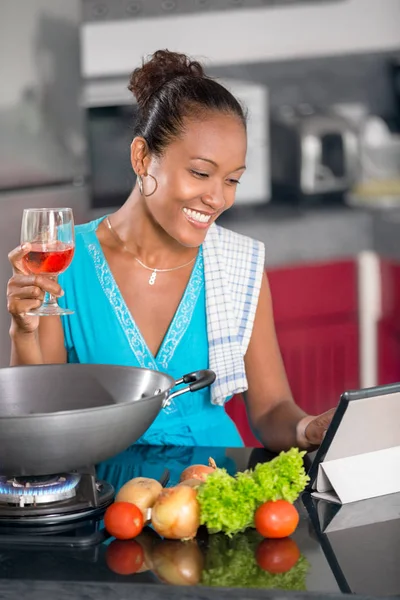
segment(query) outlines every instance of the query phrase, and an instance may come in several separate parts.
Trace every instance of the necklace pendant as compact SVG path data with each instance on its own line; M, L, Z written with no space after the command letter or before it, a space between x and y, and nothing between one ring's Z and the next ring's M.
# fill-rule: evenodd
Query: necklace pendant
M149 279L149 285L154 285L156 280L157 272L158 271L154 270L151 275Z

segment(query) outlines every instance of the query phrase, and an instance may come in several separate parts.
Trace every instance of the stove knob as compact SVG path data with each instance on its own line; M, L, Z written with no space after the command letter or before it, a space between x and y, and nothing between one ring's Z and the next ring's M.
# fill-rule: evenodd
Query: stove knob
M97 18L102 18L107 15L109 9L108 8L106 4L101 2L95 2L92 8L92 15Z
M162 4L161 2L161 7L163 11L168 12L173 12L176 8L176 4L175 0L163 0Z
M126 13L132 16L138 15L142 10L142 3L138 1L136 2L129 2L126 7Z

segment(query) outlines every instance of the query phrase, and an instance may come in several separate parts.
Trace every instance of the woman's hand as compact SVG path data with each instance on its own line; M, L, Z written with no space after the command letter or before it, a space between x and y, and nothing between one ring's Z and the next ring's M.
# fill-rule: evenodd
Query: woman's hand
M315 446L319 446L323 439L335 412L337 408L333 408L322 414L311 419L306 426L304 431L304 435L306 439L311 445Z
M38 329L39 321L39 317L26 315L26 312L41 306L46 292L51 293L58 297L63 295L61 288L56 281L44 275L35 275L29 272L24 263L23 258L30 250L30 244L24 244L11 251L8 257L13 269L13 274L8 282L7 289L7 308L12 317L12 328L14 332L27 333L33 333Z

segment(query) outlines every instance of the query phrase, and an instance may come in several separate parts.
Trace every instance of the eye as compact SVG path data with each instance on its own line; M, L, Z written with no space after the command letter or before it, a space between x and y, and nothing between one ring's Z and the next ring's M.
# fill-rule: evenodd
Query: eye
M195 177L202 178L206 178L210 176L206 173L201 172L191 169L190 171Z
M240 181L236 179L229 179L226 181L228 181L230 185L235 185L240 184Z

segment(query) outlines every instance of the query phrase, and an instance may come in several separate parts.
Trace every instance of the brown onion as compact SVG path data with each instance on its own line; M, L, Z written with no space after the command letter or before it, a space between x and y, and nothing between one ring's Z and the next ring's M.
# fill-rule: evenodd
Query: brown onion
M208 466L199 464L197 465L193 465L185 469L182 473L180 479L181 482L188 479L198 479L202 481L205 481L207 477L210 473L214 472L217 467L215 462L210 456Z
M204 565L204 558L195 540L185 542L175 541L162 541L154 548L152 556L153 569L155 573L163 582L174 585L195 585L199 583Z
M196 490L188 486L176 486L176 487L164 489L158 498L152 509L151 522L156 532L160 535L169 539L187 540L195 537L200 523L200 507L196 497L197 495Z

